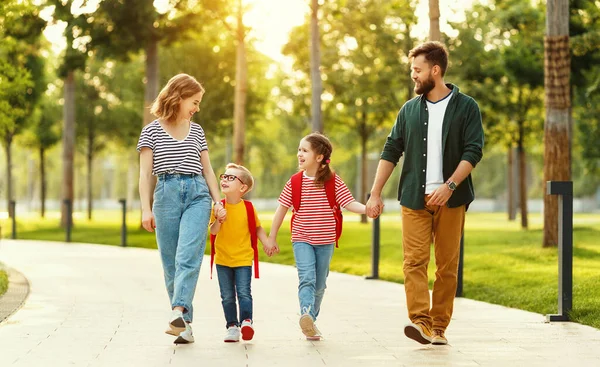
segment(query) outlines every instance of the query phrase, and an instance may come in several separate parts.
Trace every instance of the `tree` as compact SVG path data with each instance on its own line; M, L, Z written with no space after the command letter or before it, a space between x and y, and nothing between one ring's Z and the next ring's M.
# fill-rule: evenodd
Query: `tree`
M539 110L541 104L543 76L542 71L542 31L540 26L544 15L538 7L525 0L509 0L486 5L476 4L466 16L466 22L452 25L459 30L458 38L449 40L449 47L452 55L452 67L449 74L458 76L464 83L464 90L480 103L483 117L487 145L501 144L506 147L509 156L508 177L512 175L512 152L515 147L518 155L519 189L522 228L528 229L526 156L525 147L533 141L539 140L537 133L542 128ZM512 179L508 178L509 204L511 203Z
M10 209L10 202L13 198L12 175L12 153L11 148L15 137L31 122L31 118L40 97L45 89L43 74L44 65L43 59L39 53L39 41L40 35L45 26L45 21L40 18L38 9L27 1L21 2L9 2L0 4L0 136L6 152L7 166L6 179L7 183L6 194L9 216L13 215Z
M76 119L75 108L75 71L82 69L85 65L88 52L91 52L89 32L86 32L89 19L94 19L81 13L76 7L79 2L72 0L48 0L48 5L54 5L54 19L66 23L64 34L66 38L66 47L62 63L58 71L58 75L64 81L63 92L64 96L63 115L62 144L63 151L62 156L63 171L62 176L62 198L63 202L68 200L72 206L74 198L74 168ZM72 218L67 217L68 211L66 205L61 205L61 226L66 226L68 222L72 223Z
M441 42L441 36L439 20L440 16L439 4L439 0L429 0L429 17L430 21L429 34L429 41L437 41Z
M321 47L328 51L323 54L323 74L327 76L324 82L324 116L333 132L342 130L347 133L356 134L359 141L361 168L360 200L365 200L368 188L367 155L370 148L368 143L375 132L391 121L403 103L411 95L404 95L406 85L410 80L405 64L408 60L406 46L413 44L409 37L410 29L416 22L413 5L409 1L357 0L350 0L341 2L331 2L324 4L323 27L329 30L323 34ZM308 34L299 27L297 32L292 32L293 37L283 51L295 58L295 67L309 76L309 57L303 47L308 39ZM298 87L299 97L306 92L306 88ZM308 98L295 98L301 102ZM298 105L299 110L305 108Z
M311 0L310 29L310 70L312 90L311 116L312 122L312 130L322 132L323 130L323 123L321 113L321 96L323 91L321 73L320 69L321 63L320 47L319 26L318 14L319 8L318 0Z
M233 133L234 163L244 165L246 119L247 87L248 75L248 69L246 53L246 28L243 23L243 18L244 10L242 0L238 0L237 13L236 46L237 44L236 59L236 75L234 107L234 129Z
M570 118L571 99L570 94L570 58L569 35L569 0L547 0L546 35L544 42L544 74L546 117L544 128L544 181L569 181L571 176ZM555 195L544 195L544 226L543 247L558 246L558 203Z
M40 186L40 214L43 219L45 216L45 208L47 192L46 152L60 140L59 126L61 119L61 110L54 97L45 95L39 104L37 110L37 116L30 127L27 136L24 140L24 146L37 150L39 158Z

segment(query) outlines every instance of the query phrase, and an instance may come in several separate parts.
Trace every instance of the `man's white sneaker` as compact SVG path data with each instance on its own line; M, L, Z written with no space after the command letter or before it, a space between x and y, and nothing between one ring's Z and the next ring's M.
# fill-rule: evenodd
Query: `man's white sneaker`
M183 313L179 310L172 310L168 328L165 332L168 334L175 336L179 336L183 332L186 330L186 326L187 322L183 319Z
M186 344L195 342L194 338L191 325L187 323L184 331L180 333L178 337L175 339L174 343L177 344Z
M241 331L242 339L246 341L251 340L252 340L254 333L253 325L251 320L249 319L245 319L241 324Z
M239 327L235 326L232 326L228 327L226 335L224 339L224 342L239 342L240 338L240 331Z

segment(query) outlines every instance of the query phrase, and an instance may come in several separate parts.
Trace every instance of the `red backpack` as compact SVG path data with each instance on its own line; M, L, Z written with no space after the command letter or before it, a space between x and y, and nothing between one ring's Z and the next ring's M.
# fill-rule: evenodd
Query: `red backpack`
M336 247L338 247L338 241L342 233L343 215L340 207L336 202L335 197L335 179L336 175L334 174L332 178L324 182L324 185L326 194L329 205L333 212L336 224ZM295 215L298 211L301 204L301 195L303 172L302 170L291 177L292 204L294 209L294 214L292 215L291 226L293 226Z
M243 200L246 208L247 215L248 221L248 225L251 238L251 245L254 252L254 272L255 278L259 278L258 250L257 245L258 241L256 231L256 223L254 209L253 204L249 201ZM211 260L210 264L211 268L211 280L212 278L212 271L214 262L215 252L216 254L215 245L216 235L210 235L211 249ZM225 205L225 201L224 199L221 201L224 207Z

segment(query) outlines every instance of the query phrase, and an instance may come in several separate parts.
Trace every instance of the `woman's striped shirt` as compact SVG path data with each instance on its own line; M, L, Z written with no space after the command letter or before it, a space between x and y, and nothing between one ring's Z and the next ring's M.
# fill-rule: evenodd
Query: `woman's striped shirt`
M314 177L309 177L304 172L302 180L301 201L300 210L296 213L292 229L292 242L306 242L312 245L318 245L331 244L335 243L335 218L332 210L328 202L324 187L317 187L314 182ZM355 200L345 184L337 174L335 177L335 193L336 201L341 207L345 207ZM293 207L292 199L291 178L287 182L279 198L278 202L283 206L288 208Z
M165 131L157 120L143 127L137 146L138 153L144 147L150 148L153 153L153 175L157 175L167 173L202 174L203 168L200 159L200 152L204 150L209 150L203 129L199 124L190 122L190 129L188 135L181 141L174 138Z

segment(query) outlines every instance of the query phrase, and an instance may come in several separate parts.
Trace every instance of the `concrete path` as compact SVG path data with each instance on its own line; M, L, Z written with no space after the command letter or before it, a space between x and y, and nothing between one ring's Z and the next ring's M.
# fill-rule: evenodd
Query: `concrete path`
M402 330L407 321L403 285L335 273L331 274L318 325L326 338L319 342L307 342L299 330L296 292L297 276L294 267L261 263L261 279L253 281L256 335L253 341L229 344L222 341L225 331L217 280L210 281L207 257L202 269L194 303L196 310L194 325L196 344L175 346L172 337L163 333L170 312L157 251L152 250L81 244L3 240L0 244L0 261L24 274L31 284L30 294L23 308L0 324L0 366L262 366L600 366L600 330L572 323L544 323L543 315L457 298L454 317L447 334L449 346L423 346L405 337Z

